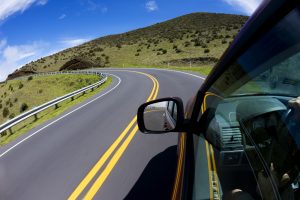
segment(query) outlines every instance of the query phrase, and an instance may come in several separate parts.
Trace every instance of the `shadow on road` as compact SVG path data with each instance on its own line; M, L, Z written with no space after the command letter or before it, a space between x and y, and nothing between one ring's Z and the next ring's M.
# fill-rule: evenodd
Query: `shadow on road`
M172 191L175 174L176 173L177 155L176 157L177 145L168 148L164 151L158 154L150 160L150 161L134 186L128 194L124 200L143 199L153 199L157 200L162 199L170 199Z

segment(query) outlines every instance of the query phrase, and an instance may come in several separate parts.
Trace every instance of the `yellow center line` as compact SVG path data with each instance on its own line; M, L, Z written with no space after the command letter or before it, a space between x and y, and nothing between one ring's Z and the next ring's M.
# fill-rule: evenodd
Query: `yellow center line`
M213 178L212 177L212 173L211 164L209 152L209 145L207 141L205 141L206 150L207 158L208 167L209 179L210 195L210 199L214 199L213 198L212 182Z
M182 133L180 140L179 148L180 148L179 160L178 162L176 176L175 184L172 197L172 200L175 200L176 199L179 183L179 179L181 172L182 168L183 152L184 138L183 140L184 136Z
M214 179L214 180L216 184L215 188L216 187L217 198L220 199L219 186L219 182L217 172L215 160L214 153L214 149L213 151L212 145L210 145L211 155L213 167Z
M90 171L88 173L80 183L69 197L68 200L73 200L78 198L78 197L102 167L108 159L110 156L115 150L120 143L137 120L137 116L135 116L124 130L120 135L109 148L103 155ZM151 92L147 100L147 102L151 100L153 97L156 98L158 91L159 85L157 80L152 76L148 74L141 72L131 71L129 72L134 72L139 74L143 74L151 79L153 83L153 87Z
M136 124L134 128L129 135L117 151L113 156L106 167L94 183L91 187L89 191L87 193L84 198L84 200L88 200L93 199L93 198L100 189L103 184L115 166L119 160L134 137L138 129L138 127ZM154 79L155 80L157 84L157 88L153 97L152 100L156 98L158 93L159 83Z
M209 177L210 195L210 199L215 199L214 192L214 188L212 184L213 181L216 185L215 184L215 189L217 196L217 197L215 198L220 199L218 176L218 175L216 171L216 165L215 161L214 152L212 146L205 139L206 152L207 156L208 168ZM201 110L202 114L204 113L207 108L207 97L210 96L215 96L221 98L220 96L210 92L206 92L205 96L204 97L203 103L201 107Z

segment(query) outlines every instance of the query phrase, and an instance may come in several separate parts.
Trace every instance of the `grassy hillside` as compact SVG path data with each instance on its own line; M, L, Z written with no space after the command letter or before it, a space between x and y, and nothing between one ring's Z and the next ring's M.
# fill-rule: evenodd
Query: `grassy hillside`
M247 17L243 16L223 14L199 13L193 13L147 27L121 34L102 37L91 41L76 47L70 48L55 54L25 65L22 69L36 71L57 71L67 62L75 57L80 57L91 61L100 67L109 66L117 67L145 65L150 66L154 65L159 66L187 66L191 64L194 66L210 66L217 62L217 61L233 39L247 19Z
M71 92L98 81L99 77L96 75L53 75L51 76L47 76L30 78L19 80L15 80L7 81L6 83L0 84L0 124L1 124L10 118L12 118L18 115L22 112L24 112L34 107L58 97Z

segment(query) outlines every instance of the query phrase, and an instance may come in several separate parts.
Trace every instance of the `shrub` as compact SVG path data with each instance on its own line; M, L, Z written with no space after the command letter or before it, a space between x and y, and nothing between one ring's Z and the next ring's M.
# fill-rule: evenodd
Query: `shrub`
M9 115L9 119L11 119L15 117L15 114L13 113Z
M9 85L9 90L12 91L13 91L13 89L12 85Z
M166 54L167 52L167 50L163 49L162 52L162 54Z
M205 53L209 53L211 51L209 49L205 49L204 52Z
M183 51L180 49L176 49L175 53L176 52L177 53L181 53Z
M227 42L224 38L222 41L222 44L226 44Z
M201 42L199 40L195 40L194 42L194 46L201 46Z
M20 111L21 113L27 110L28 109L28 105L26 103L22 103L20 107Z
M6 106L3 110L2 115L3 113L3 118L6 118L9 114L9 110Z
M177 45L173 45L173 49L177 49L178 48Z
M0 108L1 110L3 106L0 102Z
M118 49L122 48L122 45L121 44L117 44L116 46Z
M15 103L18 102L18 98L15 98L14 101Z
M39 89L38 92L40 94L44 91L41 89Z
M13 103L11 101L9 104L10 107L13 107Z
M135 56L139 56L141 54L137 53L136 52Z
M94 49L94 51L98 51L99 52L103 51L103 48L99 47L98 47Z
M186 41L184 45L186 47L190 46L190 42Z
M31 76L29 76L27 80L29 81L33 80L33 77Z

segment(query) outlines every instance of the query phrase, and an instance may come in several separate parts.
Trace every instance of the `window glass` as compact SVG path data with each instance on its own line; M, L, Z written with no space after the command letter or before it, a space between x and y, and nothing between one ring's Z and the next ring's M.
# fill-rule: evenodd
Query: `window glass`
M174 104L173 113L172 117L175 122L177 121L177 104Z
M300 70L300 13L298 7L285 17L269 31L260 38L227 69L211 87L204 97L201 113L210 113L208 127L204 134L207 141L200 137L198 141L195 160L194 199L203 198L202 183L208 180L208 188L210 198L222 198L230 196L242 196L254 199L300 199L299 181L300 153L300 97ZM207 152L204 157L202 151ZM203 173L207 170L207 174Z

